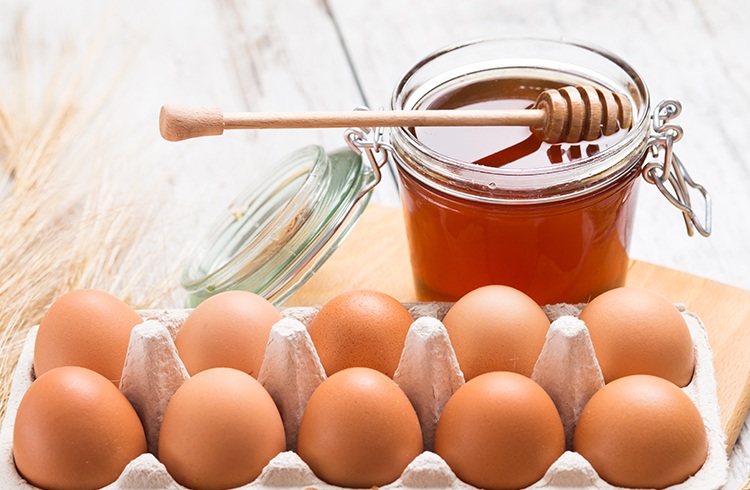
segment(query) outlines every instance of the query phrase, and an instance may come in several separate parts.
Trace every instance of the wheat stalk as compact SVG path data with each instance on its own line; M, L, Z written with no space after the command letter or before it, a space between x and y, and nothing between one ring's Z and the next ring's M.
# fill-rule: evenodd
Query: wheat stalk
M150 234L158 203L140 202L131 196L137 196L135 179L124 179L120 172L113 178L121 162L106 151L106 139L96 131L98 118L107 112L107 92L115 89L115 80L92 80L96 57L87 52L82 58L73 47L58 55L59 62L50 71L46 84L33 90L40 77L35 77L21 46L12 68L0 70L11 80L0 80L0 166L0 419L4 414L13 370L29 327L37 324L52 301L66 291L86 287L109 291L137 308L156 307L173 293L178 263L166 265L161 272L141 240ZM91 95L91 86L105 87L101 93Z

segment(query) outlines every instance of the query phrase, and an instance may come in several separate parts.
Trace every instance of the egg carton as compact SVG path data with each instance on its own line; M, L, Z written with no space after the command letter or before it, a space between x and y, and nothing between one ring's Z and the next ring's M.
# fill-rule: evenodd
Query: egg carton
M394 380L411 400L422 426L425 451L412 461L397 480L382 489L474 488L458 479L444 460L432 451L437 420L446 402L465 381L441 320L451 305L447 303L406 303L415 320L409 330ZM149 451L132 461L109 489L142 489L147 488L186 489L174 481L155 455L162 416L172 395L187 378L188 374L178 356L173 341L190 310L149 310L139 312L144 320L132 333L120 388L132 403L144 423ZM282 310L283 317L271 330L259 379L277 404L284 422L288 450L272 459L256 480L240 488L245 489L313 488L324 490L340 488L321 481L294 451L298 429L304 408L313 391L325 378L325 372L306 329L319 307L295 307ZM569 449L577 418L587 401L604 383L587 330L578 317L580 305L555 305L544 308L552 323L531 377L551 395L561 415ZM721 488L726 481L728 470L724 434L721 427L712 356L706 331L699 318L678 305L689 327L696 356L695 372L691 383L683 389L696 405L702 416L708 433L708 457L702 468L686 481L669 488L676 490ZM0 486L7 490L35 488L22 479L13 463L12 442L14 421L21 398L33 380L33 349L37 330L34 326L28 335L14 375L6 416L0 430ZM580 454L568 450L551 466L543 477L528 488L560 488L617 489L601 479L590 464Z

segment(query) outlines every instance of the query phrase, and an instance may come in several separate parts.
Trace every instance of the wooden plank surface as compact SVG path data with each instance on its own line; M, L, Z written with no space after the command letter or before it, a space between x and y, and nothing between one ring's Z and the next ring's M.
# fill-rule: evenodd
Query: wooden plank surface
M175 257L198 241L210 223L242 189L270 169L277 160L302 145L316 143L332 149L343 145L341 130L293 130L233 132L219 138L207 138L173 144L161 141L155 127L159 107L166 102L219 106L229 110L343 110L365 103L375 108L388 104L392 89L406 69L428 53L448 43L486 35L519 35L574 38L597 44L622 56L643 75L655 99L673 96L683 101L684 111L679 120L687 132L676 148L695 178L710 190L714 199L714 235L709 239L687 238L678 212L652 187L642 184L631 253L636 258L750 290L750 227L744 214L750 207L750 156L745 149L747 122L743 115L750 112L750 59L743 51L750 42L750 3L741 0L647 1L532 0L521 3L504 0L478 0L473 2L380 0L372 9L348 0L259 2L178 0L121 2L86 0L71 2L7 0L0 3L0 83L7 94L19 85L35 88L51 74L40 67L56 65L62 45L84 52L94 46L107 53L107 62L81 68L96 84L117 79L118 91L106 106L107 127L115 137L102 137L102 157L128 155L128 172L139 175L146 201L158 201L166 230L162 257ZM380 185L375 201L396 203L393 190ZM33 61L31 73L21 74L21 55ZM15 83L25 75L30 84Z
M746 355L750 348L750 292L697 276L641 261L633 260L630 265L627 284L652 289L659 292L673 302L682 303L701 318L706 327L713 352L722 422L730 449L734 443L746 418L750 401L750 356ZM320 305L337 294L347 290L363 288L383 291L404 302L416 301L410 266L402 212L400 208L370 205L347 239L315 276L287 301L288 305Z

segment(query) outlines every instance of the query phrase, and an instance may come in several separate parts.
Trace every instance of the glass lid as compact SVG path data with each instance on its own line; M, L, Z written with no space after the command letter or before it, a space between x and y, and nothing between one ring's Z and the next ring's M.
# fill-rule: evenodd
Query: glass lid
M226 209L194 252L183 272L182 285L188 292L188 306L193 307L210 296L226 290L247 290L262 296L277 305L281 304L315 272L335 250L351 229L369 201L369 191L377 181L375 173L358 153L347 147L328 153L321 146L303 147L272 167L270 173L257 180Z

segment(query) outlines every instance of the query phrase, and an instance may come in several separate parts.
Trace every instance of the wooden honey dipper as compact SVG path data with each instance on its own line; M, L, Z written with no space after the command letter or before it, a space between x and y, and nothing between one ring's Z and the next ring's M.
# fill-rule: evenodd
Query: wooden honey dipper
M448 126L528 126L548 143L591 141L603 135L612 135L620 129L629 129L632 123L632 111L630 100L624 95L592 86L567 86L557 89L549 89L540 94L533 108L522 110L440 110L305 112L265 112L225 113L215 108L197 108L166 105L160 109L160 131L163 138L169 141L179 141L200 136L221 135L227 129L304 128Z

